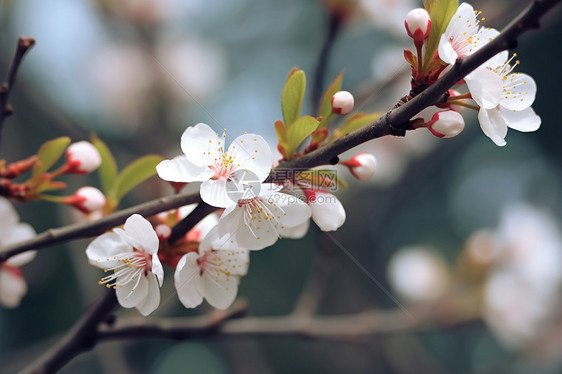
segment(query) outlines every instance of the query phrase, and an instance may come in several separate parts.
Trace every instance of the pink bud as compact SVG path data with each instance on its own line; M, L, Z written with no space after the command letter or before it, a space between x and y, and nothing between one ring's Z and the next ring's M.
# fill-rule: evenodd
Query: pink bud
M333 113L340 115L345 115L352 111L354 106L354 99L351 93L347 91L339 91L333 95L331 103L332 105L332 109Z
M87 214L98 211L101 211L104 207L106 203L106 198L104 194L98 189L94 187L87 186L81 188L76 191L74 195L65 199L64 201L66 204L71 205L83 212Z
M160 224L155 227L155 231L160 241L165 241L169 239L171 235L172 231L170 227L166 224Z
M71 144L67 149L66 154L67 162L65 170L65 173L86 174L91 172L99 167L101 163L101 157L97 149L90 143L86 141L82 141Z
M446 111L441 111L434 114L430 122L428 122L427 127L435 136L440 137L450 138L455 136L462 132L464 128L465 124L463 117L457 112L452 110L444 110Z
M430 17L426 10L422 8L418 8L410 11L406 16L405 21L405 25L407 33L410 37L414 39L414 44L417 46L423 44L423 42L429 35L431 28L431 22Z
M377 161L374 155L367 153L360 153L350 158L352 159L345 161L340 162L349 168L350 171L358 180L365 181L371 178L374 174L376 170L377 166Z

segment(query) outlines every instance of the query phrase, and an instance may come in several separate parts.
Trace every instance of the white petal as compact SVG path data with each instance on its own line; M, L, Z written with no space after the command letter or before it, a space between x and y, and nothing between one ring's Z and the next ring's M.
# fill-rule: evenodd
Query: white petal
M159 306L160 300L160 295L159 282L154 274L148 274L147 278L148 282L148 292L146 298L140 303L136 307L143 316L147 316L153 312Z
M496 145L500 146L504 146L506 143L504 139L507 134L507 125L501 113L500 109L496 108L491 109L487 109L481 108L479 111L478 118L482 129L486 136L488 136Z
M224 147L224 140L219 138L215 131L210 128L209 126L203 123L200 123L195 126L188 127L181 137L181 147L188 160L195 165L200 167L214 165L215 161L220 155L219 148Z
M27 290L27 286L25 281L23 277L19 274L15 274L8 270L0 268L0 305L9 308L13 308L17 307L20 303L22 297L26 294Z
M27 251L22 253L21 253L10 258L6 261L7 264L16 267L20 267L32 261L35 257L37 253L37 251Z
M518 131L525 132L530 132L538 130L541 124L541 118L535 114L534 110L530 107L520 111L514 111L501 108L501 113L507 124L507 126Z
M336 196L326 192L320 191L315 191L315 199L309 199L308 203L312 210L312 218L322 231L335 231L345 222L346 214L342 204L340 202L336 197Z
M125 221L124 228L125 239L135 248L144 250L148 253L153 254L157 252L159 247L159 240L156 233L153 228L151 223L149 222L139 214L133 214Z
M144 302L147 297L149 289L149 280L144 274L140 274L129 282L125 284L121 285L121 279L117 277L116 284L116 295L119 303L122 307L126 308L130 308L135 307L140 304ZM153 275L147 274L151 277Z
M6 246L18 243L32 238L36 235L35 231L32 226L26 223L19 223L10 227L9 230L4 230L3 236L0 240L3 246Z
M310 218L312 213L310 207L304 202L296 196L285 194L286 193L275 192L269 196L267 200L264 200L267 204L277 220L279 221L282 227L292 227L300 225Z
M160 261L157 253L152 254L152 266L151 271L157 278L159 285L162 286L164 277L164 273L162 265Z
M202 200L208 204L217 207L221 208L225 208L236 203L232 200L227 193L226 186L226 180L222 178L214 179L210 179L203 182L200 188L200 192Z
M453 65L458 57L458 56L452 45L449 41L449 36L446 34L442 34L439 42L438 49L439 58L446 63Z
M305 222L299 225L292 227L284 227L283 229L279 230L279 234L280 234L282 238L286 238L297 239L303 238L305 236L309 229L310 224L310 220L307 219Z
M245 134L236 138L229 147L228 154L232 156L234 160L234 165L238 168L247 169L249 170L258 176L260 182L264 181L270 173L272 165L272 155L271 150L268 144L261 136L253 134Z
M186 308L194 308L202 303L203 297L199 291L197 286L199 277L200 270L197 261L198 255L194 252L190 252L182 257L178 263L174 276L175 285L179 299Z
M479 67L466 77L465 80L472 97L477 103L478 105L487 109L495 108L499 103L503 88L502 79L500 75L484 67Z
M473 42L472 47L472 54L478 50L487 44L492 40L499 35L499 31L492 28L482 27L476 35L472 39ZM489 67L493 69L503 65L507 60L509 55L507 51L500 52L483 64L484 66Z
M230 238L233 242L231 243L237 248L243 248L251 250L260 250L274 244L279 238L276 228L269 221L263 222L263 221L251 227L246 226L242 223L239 229L235 233L231 234ZM226 245L222 248L228 248Z
M238 289L239 278L235 275L230 275L218 272L205 271L199 283L200 292L202 293L209 304L218 309L227 309L232 303L236 297Z
M110 232L101 235L97 238L87 247L86 252L90 264L103 269L112 267L117 265L120 261L113 260L113 257L119 254L132 251L131 245L120 235L114 232Z
M13 206L8 199L4 198L5 197L0 197L0 227L6 228L14 225L18 223L19 217L16 211Z
M249 251L244 249L236 249L234 250L215 251L216 254L220 259L228 272L232 275L237 275L242 276L246 275L248 270L249 264Z
M167 181L176 182L185 182L185 183L197 181L203 181L213 176L213 171L206 166L197 166L188 161L188 159L184 156L179 156L169 160L165 160L159 163L156 167L157 172L160 178Z
M535 99L537 88L536 84L532 77L526 74L518 73L510 74L505 77L503 95L501 98L500 105L506 109L519 111L527 108L531 106Z

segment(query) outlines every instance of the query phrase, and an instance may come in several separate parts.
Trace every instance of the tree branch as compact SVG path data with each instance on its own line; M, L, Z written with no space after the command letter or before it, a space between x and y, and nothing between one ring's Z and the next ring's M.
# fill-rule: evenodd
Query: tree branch
M22 37L18 38L16 50L4 82L0 87L0 141L5 118L12 114L13 109L8 104L9 95L14 86L17 73L23 59L27 51L32 48L36 41L32 38L25 38Z
M37 249L62 243L81 238L97 236L114 227L123 224L129 216L136 213L145 216L150 216L168 210L194 203L201 203L199 192L195 193L187 193L164 197L122 210L92 222L74 224L54 229L50 229L28 240L12 245L4 247L0 253L0 263L17 254L33 249Z
M105 319L108 315L117 305L117 300L114 291L108 291L86 311L72 329L65 336L61 341L40 357L28 367L24 369L21 373L43 374L54 373L80 353L92 349L97 343L97 327L100 322Z

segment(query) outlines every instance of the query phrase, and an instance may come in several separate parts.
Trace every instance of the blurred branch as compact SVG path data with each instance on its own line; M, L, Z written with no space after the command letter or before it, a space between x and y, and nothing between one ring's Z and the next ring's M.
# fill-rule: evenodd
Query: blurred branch
M32 38L25 38L22 37L18 38L16 50L4 82L0 87L0 142L4 120L13 113L13 108L8 105L8 101L10 93L13 88L18 70L27 51L32 48L36 41Z
M247 317L240 319L222 321L225 323L217 324L211 317L146 319L139 318L121 319L109 326L101 325L97 337L99 341L118 339L149 338L188 339L206 337L214 335L244 337L269 336L298 336L319 339L356 339L369 336L428 330L441 323L437 320L433 307L423 306L409 308L413 317L399 309L366 311L354 314L327 316L316 316L304 317L292 315L276 317ZM474 315L463 320L459 319L455 320L454 324L463 324L475 320Z
M317 114L322 96L323 85L325 78L327 65L329 60L329 56L335 41L341 29L342 22L341 17L334 12L328 12L328 23L324 41L322 48L318 57L317 63L315 68L311 99L312 101L312 112Z
M30 239L17 244L4 247L0 253L0 263L17 254L33 249L38 249L70 241L75 239L91 237L102 234L104 232L124 223L129 216L136 213L145 216L150 216L160 212L180 207L189 204L201 202L198 191L197 193L187 193L164 197L122 210L92 222L74 224L54 229L50 229Z
M428 106L438 103L445 92L456 83L498 53L504 50L516 47L519 36L529 30L539 28L539 19L562 0L533 0L529 5L520 15L501 31L499 35L479 50L464 59L459 59L449 72L435 83L420 94L404 104L395 108L368 125L360 129L348 134L321 148L296 159L280 163L273 171L267 181L277 181L287 175L285 170L308 168L337 162L338 155L364 142L387 135L404 136L409 125L409 119Z
M117 306L117 300L114 292L112 290L107 292L99 299L84 313L80 319L61 341L40 357L28 367L20 373L47 374L56 372L81 352L92 349L97 344L97 327L100 322L105 319L110 312Z

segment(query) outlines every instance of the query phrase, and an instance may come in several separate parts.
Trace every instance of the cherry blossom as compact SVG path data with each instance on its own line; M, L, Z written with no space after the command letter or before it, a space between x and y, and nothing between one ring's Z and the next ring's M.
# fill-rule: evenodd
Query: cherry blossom
M354 104L354 97L350 92L346 91L339 91L334 94L332 98L331 103L333 113L340 115L345 115L349 113L353 110Z
M123 229L117 228L110 232L102 235L90 243L86 251L90 264L113 273L100 279L99 284L104 284L109 288L113 287L116 291L117 298L121 306L128 308L135 307L145 316L153 312L158 306L160 302L160 290L163 280L163 268L158 257L159 239L151 224L140 215L134 214L127 219Z
M302 190L305 196L306 203L311 207L311 218L318 226L323 231L334 231L341 227L345 221L346 217L346 213L343 206L336 196L322 189L306 188Z
M363 181L368 180L373 176L376 170L377 166L377 161L374 155L366 152L362 152L357 154L350 159L346 161L340 161L340 163L348 167L353 176L359 180Z
M295 234L290 231L291 228L295 228L304 223L311 217L311 208L298 197L280 192L282 187L274 184L263 183L258 192L247 189L247 194L236 203L226 208L218 223L218 231L222 245L214 249L232 249L243 248L253 250L259 250L272 245L289 229L291 237Z
M496 30L491 28L479 27L479 22L478 18L479 12L475 12L471 5L463 2L457 9L450 21L445 32L442 35L438 47L439 58L448 64L453 65L457 58L465 57L473 53L494 38L500 33Z
M496 145L501 146L506 145L505 138L508 127L523 132L530 132L535 131L540 127L541 118L537 116L531 106L535 98L537 88L534 79L525 73L511 73L518 62L511 67L509 60L498 63L498 57L492 59L468 75L465 79L472 97L480 107L478 118L483 131Z
M213 206L225 208L233 203L227 194L226 184L232 177L236 171L249 170L257 176L260 182L265 180L271 169L271 151L268 144L261 136L253 134L245 134L237 137L225 153L224 148L225 135L221 138L207 124L200 123L187 129L181 137L181 146L185 155L169 160L162 161L157 167L157 172L162 179L173 182L186 182L203 181L200 190L202 200Z
M200 244L198 251L185 254L179 261L174 276L175 284L179 299L185 307L190 308L198 307L205 298L214 308L225 309L231 305L237 294L240 277L247 273L249 261L249 253L246 249L224 250L214 250L216 246L221 244L217 227L208 233Z
M11 308L16 308L27 291L27 286L19 268L23 265L31 261L36 255L36 251L28 251L9 258L6 262L0 264L0 305ZM0 248L14 244L21 241L29 239L35 236L35 232L29 224L19 222L19 216L11 204L7 199L0 197Z

